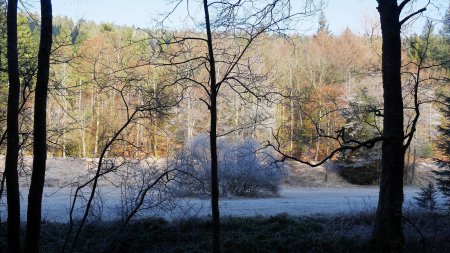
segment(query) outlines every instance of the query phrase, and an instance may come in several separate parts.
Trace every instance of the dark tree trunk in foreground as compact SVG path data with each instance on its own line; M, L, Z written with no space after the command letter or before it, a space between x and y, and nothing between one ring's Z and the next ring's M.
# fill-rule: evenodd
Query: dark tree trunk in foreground
M220 224L219 201L218 171L217 137L217 97L218 91L213 46L211 28L208 5L208 1L204 0L205 24L207 33L208 55L209 59L210 89L209 93L210 99L210 103L209 107L210 113L210 144L211 166L211 199L212 221L212 234L213 238L212 253L220 253Z
M8 0L7 19L7 45L8 67L9 86L7 116L7 147L5 167L7 194L8 215L7 226L7 242L8 252L12 253L16 253L20 252L20 201L18 175L17 167L18 163L19 145L19 126L18 122L20 90L20 84L18 62L17 37L17 0Z
M35 100L34 118L33 167L30 188L28 197L27 226L25 242L25 252L39 252L40 229L41 219L42 196L45 178L46 160L47 156L46 131L46 119L47 95L49 78L50 58L52 39L52 9L51 0L41 0L41 18L42 20L38 58L38 67L36 87Z
M404 151L403 142L404 138L403 127L403 107L401 83L401 40L400 35L401 23L399 19L401 9L399 7L396 0L378 0L383 42L382 51L382 74L384 94L384 117L382 155L382 172L381 177L379 199L373 236L374 242L380 252L403 252L404 236L402 230L403 181L404 157Z

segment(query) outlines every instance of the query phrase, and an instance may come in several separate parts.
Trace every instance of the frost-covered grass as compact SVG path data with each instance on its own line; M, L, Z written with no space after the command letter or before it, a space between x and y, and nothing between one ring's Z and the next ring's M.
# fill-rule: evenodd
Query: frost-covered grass
M292 166L298 177L291 178L290 184L282 186L277 197L263 198L221 198L220 207L222 218L222 238L223 252L371 252L370 237L374 219L373 213L378 201L378 187L355 187L345 182L331 169L327 171ZM210 208L208 199L176 197L171 203L165 203L157 208L140 211L124 233L114 240L114 252L210 252ZM85 176L96 160L52 158L48 160L47 180L43 202L43 217L46 221L42 229L43 252L59 252L67 229L68 209L74 188L74 179ZM404 220L407 245L407 252L422 252L423 248L430 249L430 252L450 252L450 246L446 239L450 238L450 223L448 217L442 217L436 222L425 213L417 213L410 203L420 189L416 187L405 187L405 209L408 221ZM111 240L112 232L117 231L117 222L112 221L120 217L121 195L121 191L108 180L102 180L98 193L99 204L79 240L77 252L101 252ZM21 177L22 187L22 221L25 221L27 185L26 177ZM4 224L0 225L0 253L4 242ZM5 220L5 206L0 204L0 222ZM75 218L80 218L81 210L75 211Z
M281 188L279 197L269 198L243 198L221 199L219 203L222 216L250 217L258 215L265 216L272 216L284 213L295 216L321 214L327 215L342 214L347 214L364 211L374 211L377 205L379 191L377 187L355 187L351 188ZM175 219L194 217L205 217L211 214L210 203L208 199L188 198L181 198L149 210L143 210L137 214L142 218L156 216L170 220ZM44 192L43 205L43 218L50 221L59 222L68 222L68 211L72 192L71 188L46 188ZM100 218L106 221L120 217L120 207L122 203L120 199L120 192L114 187L100 187L100 193L103 197L96 214ZM407 187L405 191L405 205L413 201L419 189ZM27 198L22 198L21 204L22 210L22 220L26 219ZM6 211L4 206L0 206L0 217L5 218ZM75 211L75 217L80 217L81 210Z

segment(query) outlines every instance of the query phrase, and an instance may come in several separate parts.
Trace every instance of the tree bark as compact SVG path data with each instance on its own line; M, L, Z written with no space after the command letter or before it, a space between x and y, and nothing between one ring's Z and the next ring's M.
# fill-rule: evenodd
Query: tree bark
M47 145L46 141L47 135L46 129L47 109L47 96L49 77L50 61L50 57L52 42L52 9L51 0L41 0L41 19L42 19L39 50L38 57L38 67L35 96L34 121L33 165L30 188L28 198L27 223L27 228L25 240L25 252L39 252L40 229L41 219L42 196L44 187L47 153Z
M377 247L379 252L403 252L404 238L402 228L403 183L404 156L405 154L403 144L404 137L403 128L403 107L401 83L401 41L400 34L401 24L399 20L400 10L396 0L378 0L383 42L382 51L382 73L384 96L384 126L383 134L384 140L382 146L382 169L380 187L379 199L373 235L373 240Z
M80 128L81 134L81 143L80 156L83 156L81 157L86 158L86 148L85 127L85 122L83 105L83 101L82 84L81 80L79 80L79 108L80 122L81 130Z
M216 74L216 70L213 47L212 37L208 5L208 1L204 0L203 3L204 4L205 20L207 34L207 38L210 73L210 103L209 107L210 113L210 144L211 166L211 200L212 222L212 234L213 238L212 253L220 253L220 224L219 201L218 171L217 137L217 99L218 91Z
M101 105L98 103L101 103L101 99L99 102L98 94L98 90L95 91L97 91L96 96L96 112L95 135L94 149L94 153L93 157L96 158L97 158L98 154L99 136L100 118L99 119L100 115Z
M7 242L8 252L15 253L20 251L20 198L17 165L18 165L19 143L19 125L18 121L19 111L20 89L20 84L18 58L17 37L17 0L9 0L7 12L7 45L8 67L9 89L8 97L7 120L7 149L5 165L5 171L6 177L8 214L7 227Z

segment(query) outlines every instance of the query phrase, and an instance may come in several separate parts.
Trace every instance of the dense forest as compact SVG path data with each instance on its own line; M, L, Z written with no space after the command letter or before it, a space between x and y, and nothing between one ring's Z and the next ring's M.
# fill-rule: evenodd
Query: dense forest
M439 189L444 196L449 197L449 140L450 6L439 22L428 19L420 33L401 33L400 29L426 10L426 6L406 11L404 7L414 1L377 0L381 19L366 20L365 34L357 34L348 28L338 35L330 31L322 2L306 1L299 10L293 10L289 0L196 1L204 13L191 29L172 29L162 21L149 28L138 28L51 15L51 1L42 0L40 13L18 10L17 1L0 1L0 152L6 163L1 182L0 198L7 196L8 216L6 232L8 252L21 252L20 215L18 178L24 174L30 177L27 226L24 247L26 252L39 252L41 213L33 217L29 207L41 209L46 157L86 159L93 162L85 176L72 184L74 191L66 235L56 244L60 252L77 252L84 230L92 231L90 217L102 179L131 194L123 205L127 207L115 233L100 246L106 252L123 252L112 243L121 236L145 203L146 198L167 199L177 196L206 196L211 198L212 217L212 252L239 251L221 240L220 231L228 231L231 220L222 227L219 220L219 196L259 197L276 196L286 161L293 161L315 167L328 163L347 168L347 178L351 183L380 185L380 197L372 237L375 252L403 252L406 246L402 226L403 185L412 183L416 161L437 163L436 182L424 187L419 201L424 209L431 208L429 198ZM318 19L318 29L306 35L292 28L296 22L311 22ZM23 166L28 157L33 157L33 166ZM83 215L73 218L76 208L83 209ZM243 171L241 167L252 168L255 163L258 170ZM82 207L77 207L76 198L83 200ZM298 220L289 220L290 224L303 223ZM17 130L14 124L12 115L16 115ZM133 165L140 168L130 172Z
M170 101L165 110L135 119L121 136L129 145L117 145L109 151L111 155L131 157L165 157L198 134L208 133L207 115L203 106L201 90L197 87L185 87L180 84L167 88L177 80L177 73L155 57L161 49L159 39L167 39L163 43L170 45L172 39L191 35L202 36L202 34L189 31L178 31L174 34L163 34L157 31L116 26L112 24L99 24L82 20L77 23L66 17L55 17L53 23L54 44L50 74L48 110L48 154L57 157L98 157L100 149L121 123L127 120L126 106L143 104L154 96L163 97ZM294 156L304 156L317 161L328 155L337 145L325 137L345 127L347 136L368 139L380 132L382 120L376 117L376 111L382 103L381 80L381 33L375 22L366 35L356 35L349 29L338 35L333 35L327 28L326 19L323 15L321 26L314 35L302 35L292 34L289 39L273 34L265 34L249 49L248 60L252 60L252 72L246 73L259 80L258 95L266 95L267 100L248 94L242 95L226 89L218 102L219 132L232 138L256 139L261 142L272 139L275 130L283 144L283 150ZM23 155L31 155L33 100L39 33L39 17L21 14L18 20L20 71L25 84L22 93L21 139ZM435 155L434 139L437 135L436 127L441 121L438 104L432 103L442 91L444 82L440 78L446 75L443 69L422 70L424 76L419 94L423 108L412 148L420 158L429 158ZM419 61L421 50L430 50L427 62L440 62L448 51L444 33L434 30L430 23L421 34L410 35L404 39L403 61L405 65ZM6 122L6 96L2 101L2 122ZM409 64L404 71L414 75L417 70L417 66ZM7 77L5 70L2 75L5 90ZM6 41L3 37L2 52L6 52ZM411 85L412 81L405 77L405 84ZM412 96L405 90L405 96ZM7 63L4 57L1 64Z

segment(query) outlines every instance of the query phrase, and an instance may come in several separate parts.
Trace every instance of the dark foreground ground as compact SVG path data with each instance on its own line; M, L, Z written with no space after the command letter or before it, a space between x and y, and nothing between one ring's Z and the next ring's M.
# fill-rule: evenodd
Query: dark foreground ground
M370 243L370 236L374 218L373 214L362 213L358 214L322 217L318 216L310 217L296 217L285 215L266 217L237 218L229 217L222 219L222 246L223 252L263 253L268 252L325 252L329 253L338 252L375 252ZM168 252L209 252L211 244L210 237L210 221L206 219L193 219L168 222L161 219L146 219L134 222L118 237L112 237L118 231L117 224L110 223L104 224L99 223L87 225L83 231L75 248L75 252ZM450 252L450 218L446 215L435 216L425 213L405 214L406 252ZM42 252L60 252L64 241L68 226L66 224L44 223L42 229ZM4 224L2 224L2 246L0 250L4 248Z

